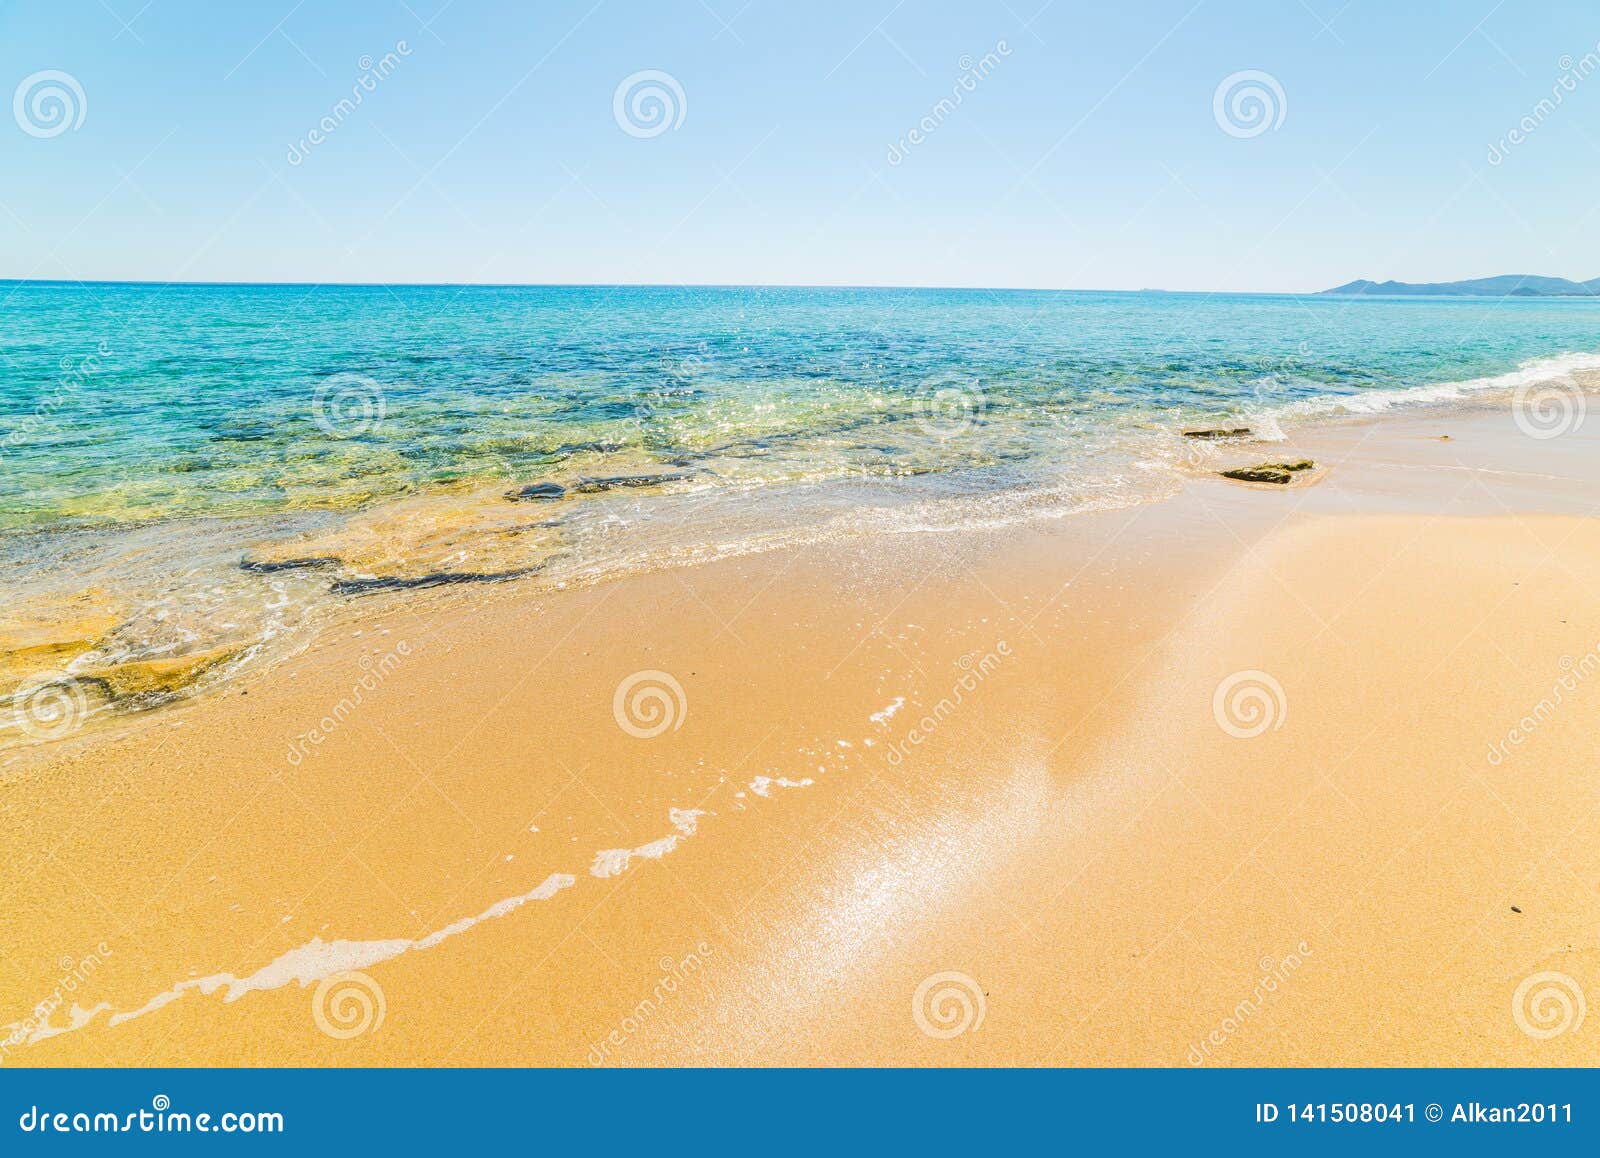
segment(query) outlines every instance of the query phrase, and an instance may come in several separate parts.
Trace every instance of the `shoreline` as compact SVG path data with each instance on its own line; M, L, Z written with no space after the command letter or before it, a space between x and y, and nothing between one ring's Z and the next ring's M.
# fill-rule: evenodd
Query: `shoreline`
M1165 502L999 529L878 537L652 572L561 592L507 584L427 601L377 600L275 668L105 732L41 748L4 780L6 837L21 871L7 893L7 1034L59 989L63 963L97 959L93 974L6 1052L13 1064L693 1064L1186 1064L1192 1047L1206 1064L1578 1062L1581 1037L1529 1035L1512 1014L1523 981L1600 986L1600 947L1586 937L1600 865L1583 840L1593 794L1583 777L1593 710L1581 685L1497 766L1484 755L1600 638L1575 610L1600 568L1592 429L1541 442L1521 435L1506 411L1375 417L1298 438L1291 445L1329 468L1311 485L1262 490L1202 477ZM328 718L338 723L292 761L295 739Z
M1344 433L1380 416L1423 424L1503 411L1519 389L1529 391L1530 414L1547 405L1581 423L1583 399L1600 388L1599 354L1542 358L1498 377L1286 404L1224 423L1249 422L1252 436L1215 441L1182 438L1175 427L1160 441L1105 461L1119 487L1097 492L1091 470L1067 484L1044 474L976 485L959 471L920 478L842 479L747 488L693 487L681 494L672 484L694 479L694 470L663 473L667 494L623 476L593 503L508 502L505 483L396 496L349 511L313 510L28 532L66 543L93 577L69 591L38 589L15 604L0 639L11 653L0 660L0 691L52 707L64 672L78 681L67 709L104 727L107 713L126 716L212 692L290 661L308 637L370 614L353 598L392 592L438 599L441 588L462 587L462 598L482 598L496 584L531 582L548 590L615 581L630 574L776 551L818 549L851 537L981 532L1169 500L1196 480L1324 443L1337 447L1349 441ZM180 589L142 588L119 573L127 559L147 569L177 544L206 544ZM209 583L213 606L194 611L194 595ZM29 737L56 735L53 718ZM174 628L155 623L171 614Z

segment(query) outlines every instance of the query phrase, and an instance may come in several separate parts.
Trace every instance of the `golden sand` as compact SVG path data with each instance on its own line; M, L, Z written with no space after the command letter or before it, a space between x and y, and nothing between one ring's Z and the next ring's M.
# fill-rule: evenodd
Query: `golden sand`
M368 596L310 649L270 673L38 749L6 771L1 1060L14 1064L1559 1064L1591 1061L1582 995L1600 992L1600 799L1594 787L1600 622L1586 612L1600 578L1594 444L1585 433L1536 445L1500 414L1355 423L1270 452L1316 458L1317 477L1285 489L1201 479L1172 501L991 532L887 537L658 572L568 592L507 585L428 597Z

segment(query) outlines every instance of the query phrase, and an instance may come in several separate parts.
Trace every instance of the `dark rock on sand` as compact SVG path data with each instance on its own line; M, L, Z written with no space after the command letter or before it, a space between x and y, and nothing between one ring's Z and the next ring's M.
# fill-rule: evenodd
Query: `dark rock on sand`
M565 493L565 488L558 484L552 483L539 483L525 486L518 489L506 492L504 497L510 501L528 501L535 500L550 501L561 498Z
M1204 440L1216 440L1249 437L1252 433L1252 429L1248 427L1237 427L1233 428L1213 428L1193 430L1182 431L1183 437Z
M317 556L311 557L260 561L245 559L240 562L240 568L245 571L256 573L273 573L290 570L309 569L336 565L341 561L335 556Z
M1246 482L1268 483L1282 485L1289 483L1295 473L1312 469L1315 465L1312 460L1303 459L1286 462L1267 462L1254 467L1233 469L1220 472L1223 477Z
M1287 471L1259 468L1239 468L1220 472L1223 477L1240 481L1262 483L1286 484L1293 478Z

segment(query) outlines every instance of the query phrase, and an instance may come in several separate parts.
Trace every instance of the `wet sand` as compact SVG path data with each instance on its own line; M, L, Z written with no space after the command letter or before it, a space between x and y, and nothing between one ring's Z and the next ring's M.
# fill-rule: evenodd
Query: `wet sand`
M378 594L283 667L181 704L41 747L8 768L1 791L7 856L0 969L5 1064L1572 1064L1586 1061L1583 992L1600 992L1600 813L1592 773L1600 695L1600 621L1586 611L1600 576L1595 430L1531 440L1503 408L1347 423L1270 448L1239 447L1240 461L1305 453L1325 469L1287 489L1201 478L1166 502L985 532L888 536L668 570L564 592L506 584L418 599Z

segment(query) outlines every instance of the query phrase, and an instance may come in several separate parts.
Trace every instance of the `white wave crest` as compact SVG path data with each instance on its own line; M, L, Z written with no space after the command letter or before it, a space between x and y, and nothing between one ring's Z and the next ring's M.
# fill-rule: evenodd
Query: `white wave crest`
M1463 400L1469 395L1514 391L1519 388L1564 379L1575 373L1600 370L1600 353L1565 353L1560 355L1524 361L1516 370L1497 375L1396 389L1375 388L1348 395L1332 395L1288 403L1276 412L1281 415L1313 417L1338 413L1377 414L1398 408Z

